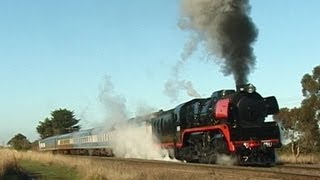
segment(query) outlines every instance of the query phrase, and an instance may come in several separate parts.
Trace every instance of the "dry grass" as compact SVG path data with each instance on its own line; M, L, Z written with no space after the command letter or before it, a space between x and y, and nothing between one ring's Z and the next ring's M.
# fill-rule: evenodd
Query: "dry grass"
M320 155L314 154L300 155L296 160L295 157L293 155L289 154L283 154L278 156L278 162L283 163L290 163L295 164L293 163L300 164L320 164Z
M0 172L3 173L9 168L13 166L18 168L18 161L23 160L37 161L42 163L47 166L50 166L54 164L70 167L78 172L83 179L148 179L166 179L170 178L175 177L175 179L187 179L193 176L193 178L198 178L200 175L188 174L178 176L173 172L168 171L168 169L159 169L129 165L123 162L109 161L109 163L92 160L67 156L59 155L53 155L49 153L43 153L28 151L30 152L19 152L12 150L8 150L0 149L1 159L1 168ZM205 179L209 178L204 176L203 178ZM4 174L0 174L0 176Z
M17 152L12 150L4 149L0 149L0 177L2 177L8 170L17 169L18 167L18 162L16 156L17 158Z
M42 162L49 166L54 163L60 164L64 166L68 166L78 171L83 179L144 179L166 179L176 177L175 179L183 179L190 178L190 175L186 175L181 177L177 177L177 176L174 172L170 172L166 169L158 169L135 166L129 165L124 162L114 161L108 161L108 163L101 161L79 158L72 157L60 155L55 155L42 153L30 152L28 153L24 153L20 154L22 159L41 161ZM199 176L194 175L194 179Z
M127 172L130 170L125 168L125 166L113 166L112 163L108 165L103 164L87 159L82 159L71 157L60 155L53 155L50 153L44 153L34 152L28 151L30 152L21 152L16 155L18 155L17 159L36 161L41 162L46 165L49 166L53 164L58 164L64 166L68 166L78 171L83 179L119 179L117 178L124 179L129 179L134 176L133 172Z
M53 155L49 153L43 153L28 151L30 152L19 152L14 150L4 149L0 149L0 177L2 177L8 170L19 167L19 160L28 160L41 162L45 165L49 166L53 164L59 164L59 165L72 167L74 169L79 172L83 179L134 179L141 174L134 172L125 165L114 165L111 163L107 166L104 164L93 162L92 160L75 158L58 155Z

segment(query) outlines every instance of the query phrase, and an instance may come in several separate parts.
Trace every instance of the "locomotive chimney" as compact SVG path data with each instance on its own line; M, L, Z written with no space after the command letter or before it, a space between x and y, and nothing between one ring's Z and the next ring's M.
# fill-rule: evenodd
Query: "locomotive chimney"
M236 91L239 92L244 91L244 86L246 85L240 84L242 85L238 84L236 86Z

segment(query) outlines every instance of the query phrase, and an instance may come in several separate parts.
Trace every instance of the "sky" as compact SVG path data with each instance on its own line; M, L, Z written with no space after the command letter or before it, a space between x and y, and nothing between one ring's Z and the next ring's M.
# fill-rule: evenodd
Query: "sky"
M31 0L27 1L7 0L0 0L0 81L1 85L0 102L0 143L4 146L16 133L23 133L31 142L39 138L36 129L39 122L50 116L51 112L60 108L65 108L73 111L84 129L94 127L106 121L108 114L101 95L106 81L112 82L114 95L121 98L125 103L129 115L134 116L140 107L151 107L155 109L169 109L192 98L182 91L174 102L164 94L164 85L172 75L172 69L180 59L185 44L190 36L190 32L180 29L178 23L181 16L181 0L164 0L158 1L138 0L134 1L116 0L71 0L65 1ZM250 16L258 30L258 37L253 45L256 64L248 79L263 96L276 96L280 107L298 107L302 99L300 80L304 74L311 73L313 68L319 64L320 41L320 13L318 9L320 1L316 0L303 1L293 0L289 2L282 0L250 0L251 9ZM233 76L224 76L219 65L205 55L205 48L200 48L187 59L180 73L180 78L192 82L194 89L203 97L208 97L215 90L235 88Z

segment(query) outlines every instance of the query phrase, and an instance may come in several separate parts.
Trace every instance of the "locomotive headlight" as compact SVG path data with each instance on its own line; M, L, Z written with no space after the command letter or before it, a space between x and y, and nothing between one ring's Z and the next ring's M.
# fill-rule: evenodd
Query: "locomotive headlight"
M253 84L248 84L247 91L249 93L251 93L255 92L256 89L255 86L251 85Z
M243 145L245 148L249 148L249 143L245 142L244 141Z

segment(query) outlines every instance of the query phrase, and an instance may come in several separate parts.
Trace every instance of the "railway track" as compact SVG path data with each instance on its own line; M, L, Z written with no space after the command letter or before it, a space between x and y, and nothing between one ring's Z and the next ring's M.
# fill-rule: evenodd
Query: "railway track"
M199 164L176 162L171 161L155 160L129 159L125 158L117 158L95 157L84 157L82 156L78 158L91 158L94 162L107 163L118 163L123 164L127 166L146 168L153 170L165 172L177 173L186 174L196 174L202 177L225 179L233 178L240 179L306 179L320 179L320 167L301 166L285 165L278 165L274 167L251 167L237 166L227 165L205 164Z

